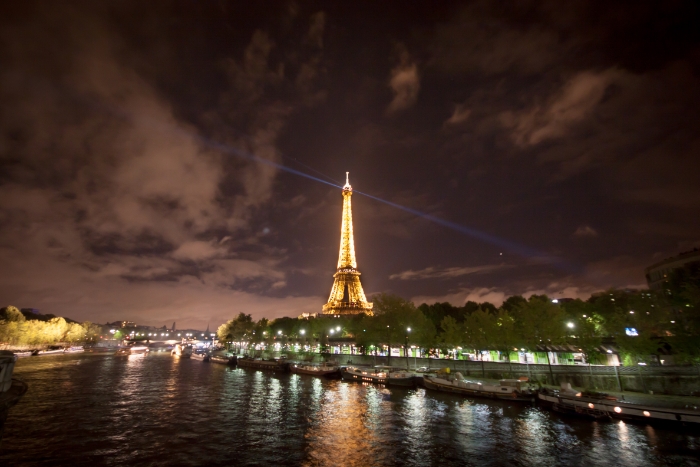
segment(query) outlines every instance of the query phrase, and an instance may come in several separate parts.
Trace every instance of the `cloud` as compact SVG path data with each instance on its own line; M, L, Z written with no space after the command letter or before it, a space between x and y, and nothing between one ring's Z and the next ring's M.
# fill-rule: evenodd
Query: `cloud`
M417 305L424 303L450 303L455 306L462 306L468 301L479 303L488 302L499 308L508 297L519 295L528 298L533 295L546 295L552 298L570 298L587 300L592 294L607 289L603 287L598 287L585 285L581 286L562 282L552 282L541 288L534 288L528 287L518 290L517 287L511 290L505 288L493 287L462 288L444 295L411 297L411 301Z
M513 266L503 264L493 265L486 265L471 267L461 267L441 268L430 267L416 271L410 270L390 275L388 279L412 280L440 278L444 279L457 277L474 274L485 274Z
M496 306L500 306L507 297L505 293L495 288L479 287L481 288L463 289L443 295L433 296L416 296L411 298L411 301L417 305L424 303L430 304L447 302L457 306L463 306L467 301L471 301L479 303L486 302L492 303Z
M569 79L556 94L552 96L545 105L536 105L529 109L518 113L504 112L501 117L504 126L512 129L512 136L516 143L522 146L529 145L535 145L547 140L566 136L575 125L589 117L603 98L608 87L620 79L622 72L614 68L601 72L586 71L578 73Z
M217 247L210 242L196 241L192 241L181 244L172 254L174 259L198 261L210 259L225 254L225 251Z
M624 288L641 289L647 288L646 281L644 275L644 268L655 262L651 255L636 257L620 255L605 259L591 262L586 266L583 279L593 287L604 289L612 287Z
M300 49L301 53L272 55L277 46L269 34L254 30L241 55L219 59L217 86L201 115L178 96L168 94L163 79L176 88L182 71L172 43L164 39L171 31L156 29L153 41L131 48L132 37L100 6L79 9L58 5L34 13L31 20L0 27L0 54L5 64L0 71L0 97L5 104L0 109L0 165L2 169L0 207L0 260L6 265L1 294L14 303L39 304L47 312L96 321L113 320L125 313L148 323L173 314L187 316L193 326L202 323L196 314L188 314L192 301L209 302L208 295L221 307L226 297L245 296L251 306L258 295L279 315L284 299L262 298L271 290L281 297L286 285L283 248L271 249L259 243L251 220L253 212L269 201L278 169L234 156L237 150L279 163L278 137L295 110L318 102L325 14L313 14L307 34L295 44L284 42L283 47ZM284 59L293 60L295 73L285 72ZM261 308L253 306L245 312L257 313ZM144 303L131 303L136 296Z
M471 114L471 109L467 108L466 104L456 104L455 108L453 113L448 120L445 121L445 125L456 125L460 124L464 122L468 119Z
M306 40L310 44L320 49L324 48L323 47L323 38L325 26L326 21L324 12L317 12L311 16L309 23L310 23L308 32Z
M576 230L573 235L576 237L596 237L598 236L598 232L594 229L588 225L580 225Z
M404 45L398 45L399 62L391 71L391 77L389 81L389 85L392 90L394 97L386 110L387 115L393 114L411 107L416 102L420 88L420 81L417 64L411 59Z
M487 0L473 2L463 8L446 23L437 25L430 49L432 53L430 65L448 74L472 74L477 72L489 75L495 75L507 72L527 75L543 73L569 51L587 40L583 34L571 34L572 25L568 15L574 15L581 10L580 5L569 5L566 12L551 8L543 2L522 2L509 9L513 14L504 14L502 6Z

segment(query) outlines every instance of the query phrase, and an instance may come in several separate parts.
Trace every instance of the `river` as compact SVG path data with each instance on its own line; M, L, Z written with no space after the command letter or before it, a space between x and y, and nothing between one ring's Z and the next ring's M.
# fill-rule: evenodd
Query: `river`
M619 422L593 422L568 418L531 406L471 399L420 390L384 388L302 375L280 375L152 353L146 356L117 357L110 355L80 354L22 358L16 364L15 375L29 383L29 391L9 415L0 449L0 465L102 466L145 465L153 466L220 465L281 466L568 466L700 466L700 434Z

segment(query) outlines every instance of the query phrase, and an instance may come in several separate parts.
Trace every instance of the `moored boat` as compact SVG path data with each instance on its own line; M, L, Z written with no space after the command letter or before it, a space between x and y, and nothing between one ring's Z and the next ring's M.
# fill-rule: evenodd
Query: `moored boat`
M211 357L210 355L210 362L228 365L236 365L237 363L237 358L238 357L234 356L233 356L212 355Z
M345 367L341 369L341 375L344 380L358 382L365 382L377 384L411 387L415 387L415 374L407 372L379 366L371 369L367 368L351 367Z
M40 356L45 355L60 354L65 352L65 349L61 347L57 346L50 346L46 349L38 351L34 354Z
M176 356L182 358L190 358L192 354L192 350L191 346L179 344L175 344L174 348L172 349L171 354L172 356Z
M1 438L5 420L11 407L18 403L21 398L26 392L28 388L26 383L18 379L12 378L12 375L17 357L10 351L0 351L0 438Z
M237 364L239 367L257 369L273 371L278 372L289 372L290 368L290 364L287 362L279 360L269 360L255 359L247 357L237 359Z
M561 390L541 390L536 397L539 404L562 413L585 415L591 413L596 415L600 418L611 418L635 422L670 425L677 425L689 427L700 428L700 411L697 410L655 406L650 404L637 404L619 400L615 397L602 394L581 392L571 389L570 385L564 383Z
M341 378L341 369L337 366L323 364L319 365L305 364L292 364L290 368L291 372L297 374L303 374L328 378Z
M149 352L149 348L146 346L130 346L128 347L124 347L117 350L114 355L117 356L142 355L144 355Z
M495 399L501 399L510 401L535 402L536 391L531 388L526 378L521 380L509 379L500 380L498 385L484 384L480 382L473 382L465 380L460 372L458 372L453 376L443 374L433 375L424 375L423 379L425 387L428 389L474 397L483 397Z
M65 349L64 352L67 353L77 353L84 352L85 350L83 346L72 346L70 347Z
M18 357L28 357L34 355L35 351L31 350L27 351L24 351L14 352L14 355Z
M210 357L208 354L200 352L192 352L191 354L191 358L193 359L200 360L205 362L209 362L210 361Z

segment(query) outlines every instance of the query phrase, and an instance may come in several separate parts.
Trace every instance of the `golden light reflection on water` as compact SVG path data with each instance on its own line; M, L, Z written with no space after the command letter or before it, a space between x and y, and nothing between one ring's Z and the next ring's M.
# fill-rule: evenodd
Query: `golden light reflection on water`
M308 442L306 466L366 466L377 465L381 457L382 447L375 438L375 430L371 427L377 424L378 407L376 407L379 396L374 387L367 387L357 384L337 384L334 391L325 391L322 395L320 406L305 435Z

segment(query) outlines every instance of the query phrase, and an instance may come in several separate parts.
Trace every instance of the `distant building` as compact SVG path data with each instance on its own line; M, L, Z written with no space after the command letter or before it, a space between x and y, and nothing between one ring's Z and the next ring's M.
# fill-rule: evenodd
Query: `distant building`
M297 318L300 319L305 319L316 318L318 315L318 313L312 313L304 312Z
M682 253L677 256L665 259L646 268L645 273L647 283L650 289L654 290L658 290L662 288L665 281L667 281L668 274L673 270L681 268L690 263L700 262L700 249L694 249L694 250Z

